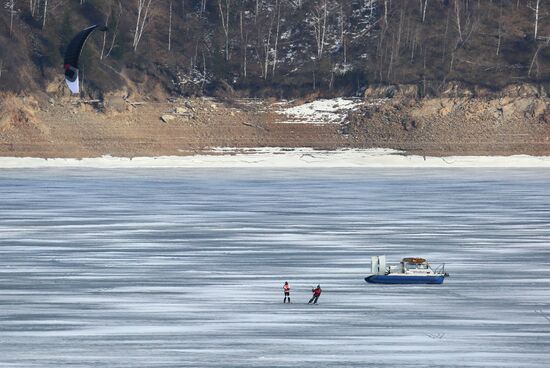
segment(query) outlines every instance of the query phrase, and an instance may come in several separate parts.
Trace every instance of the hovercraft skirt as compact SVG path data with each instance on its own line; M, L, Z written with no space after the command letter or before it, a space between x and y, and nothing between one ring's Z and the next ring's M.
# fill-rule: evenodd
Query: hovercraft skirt
M418 276L380 275L372 275L365 278L365 281L369 283L390 284L442 284L445 278L443 275L433 276Z

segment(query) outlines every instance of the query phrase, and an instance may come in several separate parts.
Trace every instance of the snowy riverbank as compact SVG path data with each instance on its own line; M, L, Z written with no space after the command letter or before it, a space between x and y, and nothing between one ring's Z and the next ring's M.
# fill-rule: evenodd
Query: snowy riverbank
M526 168L533 167L550 168L550 156L539 157L523 155L507 156L464 156L430 157L407 155L402 152L388 149L346 149L331 151L324 151L307 148L290 149L286 148L251 148L241 149L224 147L213 149L205 154L182 156L141 157L129 158L105 156L96 158L70 159L63 158L49 159L25 157L0 157L0 169L18 168L79 167L116 168L181 167L199 168L204 167L255 167L278 168L309 167L313 168L350 167L397 168L438 168L451 167L455 168L476 167Z

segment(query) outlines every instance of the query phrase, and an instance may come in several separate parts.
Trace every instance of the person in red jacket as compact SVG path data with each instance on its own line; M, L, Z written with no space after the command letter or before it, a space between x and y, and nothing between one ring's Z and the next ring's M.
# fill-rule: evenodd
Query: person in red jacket
M284 287L283 285L284 295L284 303L286 303L288 297L288 303L290 303L290 287L288 283L289 282L285 282Z
M313 295L311 299L309 300L308 304L311 304L312 302L315 304L317 304L318 299L322 292L320 285L316 285L318 286L314 289L312 289Z

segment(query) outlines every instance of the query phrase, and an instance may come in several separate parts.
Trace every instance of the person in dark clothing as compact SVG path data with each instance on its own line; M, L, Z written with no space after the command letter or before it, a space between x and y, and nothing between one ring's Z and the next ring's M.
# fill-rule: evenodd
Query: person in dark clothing
M315 304L317 304L318 299L322 292L320 285L316 285L318 286L314 289L312 289L313 295L311 299L309 300L308 304L311 304L312 302Z
M284 287L283 285L284 295L284 302L285 304L288 298L288 303L290 303L290 287L288 283L289 282L285 282Z

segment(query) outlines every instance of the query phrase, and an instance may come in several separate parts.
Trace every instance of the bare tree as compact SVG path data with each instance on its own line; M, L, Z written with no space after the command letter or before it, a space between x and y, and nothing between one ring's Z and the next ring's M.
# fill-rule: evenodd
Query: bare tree
M229 18L230 14L229 13L231 0L224 0L225 4L225 15L222 5L222 0L218 0L219 9L221 22L225 38L225 61L229 60L230 56L229 51Z
M66 0L51 0L53 1L46 0L42 0L42 2L35 0L35 2L31 1L31 3L36 4L36 11L39 11L38 7L42 7L42 29L44 29L48 18L47 16L49 12L53 12L55 15L55 10L59 7L64 5L65 1Z
M400 20L399 21L397 38L396 45L396 54L398 57L400 50L401 46L402 28L403 30L404 15L405 9L403 8L405 7L401 8Z
M538 47L532 59L528 72L528 77L531 77L531 73L534 65L536 64L537 68L537 77L538 75L538 69L539 71L538 62L538 56L541 50L549 46L550 42L550 35L546 37L546 41L538 46Z
M42 29L46 28L45 27L47 15L48 0L44 0L43 13L43 18Z
M338 20L339 22L340 39L340 43L342 47L343 57L343 64L347 64L347 52L346 48L345 31L345 20L342 3L341 5L340 3L340 12Z
M448 45L447 38L449 30L449 25L451 16L451 12L449 10L447 13L445 30L443 38L442 53L442 58L441 62L444 63L447 52L447 47Z
M244 32L243 10L242 12L241 10L239 14L240 22L240 37L241 41L242 59L242 67L243 77L246 78L247 76L247 62L248 40L248 31Z
M269 56L270 55L271 47L272 30L274 19L274 14L272 14L270 18L270 22L268 28L267 34L264 38L263 46L264 52L264 67L262 71L262 72L264 79L268 78Z
M100 60L109 57L115 45L116 39L118 35L120 18L122 14L122 5L120 0L118 2L118 13L115 18L115 22L114 27L111 28L112 37L111 42L109 48L105 54L105 50L107 37L107 32L103 32L103 40L102 47L100 55ZM105 25L109 27L110 16L111 15L107 15ZM114 14L112 8L110 14Z
M528 5L528 6L531 10L535 12L534 31L534 37L535 41L537 39L538 31L539 16L540 0L536 0L534 6Z
M105 47L106 45L107 32L103 32L103 36L102 45L100 56L100 60L103 60ZM105 20L105 26L108 27L109 25L109 21L110 15L112 12L111 10L111 13L107 14Z
M138 0L138 12L136 20L136 27L135 27L133 43L134 52L136 51L141 39L148 19L150 7L153 0Z
M460 11L460 0L455 0L454 3L455 7L454 5L455 10L457 27L458 32L460 41L463 41L461 24Z
M243 23L243 11L241 10L239 14L240 38L241 44L242 62L241 66L243 74L243 75L246 79L246 61L247 45L245 41Z
M424 0L424 6L422 12L422 23L426 22L425 21L426 13L428 2L428 0Z
M387 26L388 14L388 0L384 0L384 26Z
M278 44L280 32L281 14L281 4L279 0L276 0L277 18L277 22L275 40L273 54L273 63L272 74L274 77L277 64Z
M319 60L322 56L324 50L326 31L328 12L328 7L327 0L321 0L320 4L313 6L313 25L317 51L317 57Z
M34 17L38 10L38 8L40 0L29 0L29 10L32 16Z
M13 26L13 21L14 17L17 12L17 11L15 8L15 0L7 0L4 6L10 14L10 19L9 34L10 38L12 36Z
M496 55L499 56L501 44L502 32L502 10L503 12L502 5L502 0L500 0L499 9L500 7L499 11L498 38L497 46Z
M168 51L171 51L171 44L172 26L172 0L170 0L169 5L169 23L168 42Z

